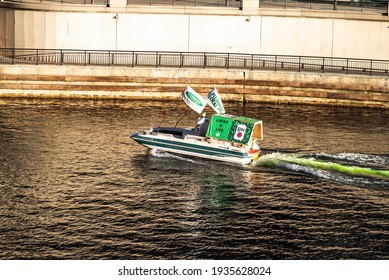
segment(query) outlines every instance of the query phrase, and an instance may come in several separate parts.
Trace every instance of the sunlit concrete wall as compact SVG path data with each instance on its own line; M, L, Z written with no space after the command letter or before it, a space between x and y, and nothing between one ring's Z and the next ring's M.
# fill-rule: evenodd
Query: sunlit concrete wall
M0 47L14 47L15 45L15 11L11 10L4 9L0 9Z
M335 13L325 12L326 16L309 16L294 12L283 12L278 15L275 10L271 12L256 11L244 12L230 9L234 14L225 13L221 15L203 12L199 13L180 10L168 13L151 13L144 6L143 13L133 12L129 9L122 13L118 12L118 19L115 18L116 13L104 12L77 12L43 11L16 9L0 9L0 47L41 48L125 50L148 51L216 52L303 55L363 58L389 59L389 22L383 17L358 19L358 14L344 18Z
M179 94L188 83L203 96L216 86L223 101L288 103L295 104L314 104L389 108L389 77L367 76L293 72L246 70L190 68L186 69L176 68L150 68L90 67L68 66L26 65L0 65L0 98L6 97L77 98L92 98L159 100L179 100Z

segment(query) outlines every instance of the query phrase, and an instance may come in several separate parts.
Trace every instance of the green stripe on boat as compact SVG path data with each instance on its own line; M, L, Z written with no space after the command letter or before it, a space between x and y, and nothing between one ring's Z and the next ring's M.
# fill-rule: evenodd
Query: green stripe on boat
M208 147L201 145L197 145L189 143L185 143L176 141L172 141L164 139L156 139L149 137L145 137L137 136L133 138L139 142L144 145L148 145L157 146L163 148L167 148L176 150L185 151L201 154L211 155L226 156L232 156L240 158L252 158L247 153L243 153L235 151L212 147Z

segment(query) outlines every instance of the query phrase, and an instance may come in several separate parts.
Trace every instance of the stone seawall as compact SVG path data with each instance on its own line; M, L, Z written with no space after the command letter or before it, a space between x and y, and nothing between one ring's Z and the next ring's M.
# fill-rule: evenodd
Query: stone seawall
M204 95L216 86L224 101L247 102L261 102L303 104L316 104L389 108L389 77L381 77L308 73L276 72L241 70L209 69L151 68L83 67L59 66L28 66L2 65L0 69L0 98L13 97L58 98L93 98L159 100L177 100L180 93L187 84L191 85L196 91Z

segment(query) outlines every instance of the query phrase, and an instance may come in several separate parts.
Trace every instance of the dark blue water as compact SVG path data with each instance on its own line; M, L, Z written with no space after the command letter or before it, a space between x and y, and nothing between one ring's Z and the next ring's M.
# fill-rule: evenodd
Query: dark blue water
M174 103L115 101L10 100L0 100L0 259L389 259L389 181L383 177L361 176L323 169L301 162L279 161L280 157L301 158L306 162L322 161L377 170L389 170L389 111L377 109L251 104L225 104L226 112L263 119L265 128L264 152L269 159L254 166L244 167L197 159L189 159L163 153L151 153L128 138L130 133L160 125L173 125L185 113L181 126L193 126L198 116L180 102Z

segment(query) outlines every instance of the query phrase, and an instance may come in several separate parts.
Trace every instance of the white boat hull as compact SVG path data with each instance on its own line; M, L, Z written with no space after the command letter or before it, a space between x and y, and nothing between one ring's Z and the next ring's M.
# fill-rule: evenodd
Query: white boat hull
M246 165L250 164L253 160L258 157L259 151L247 151L243 148L233 146L229 143L217 141L213 142L208 138L190 135L186 135L181 138L176 135L156 132L146 131L142 132L131 134L131 138L137 142L149 148L172 153L189 156L221 161Z

